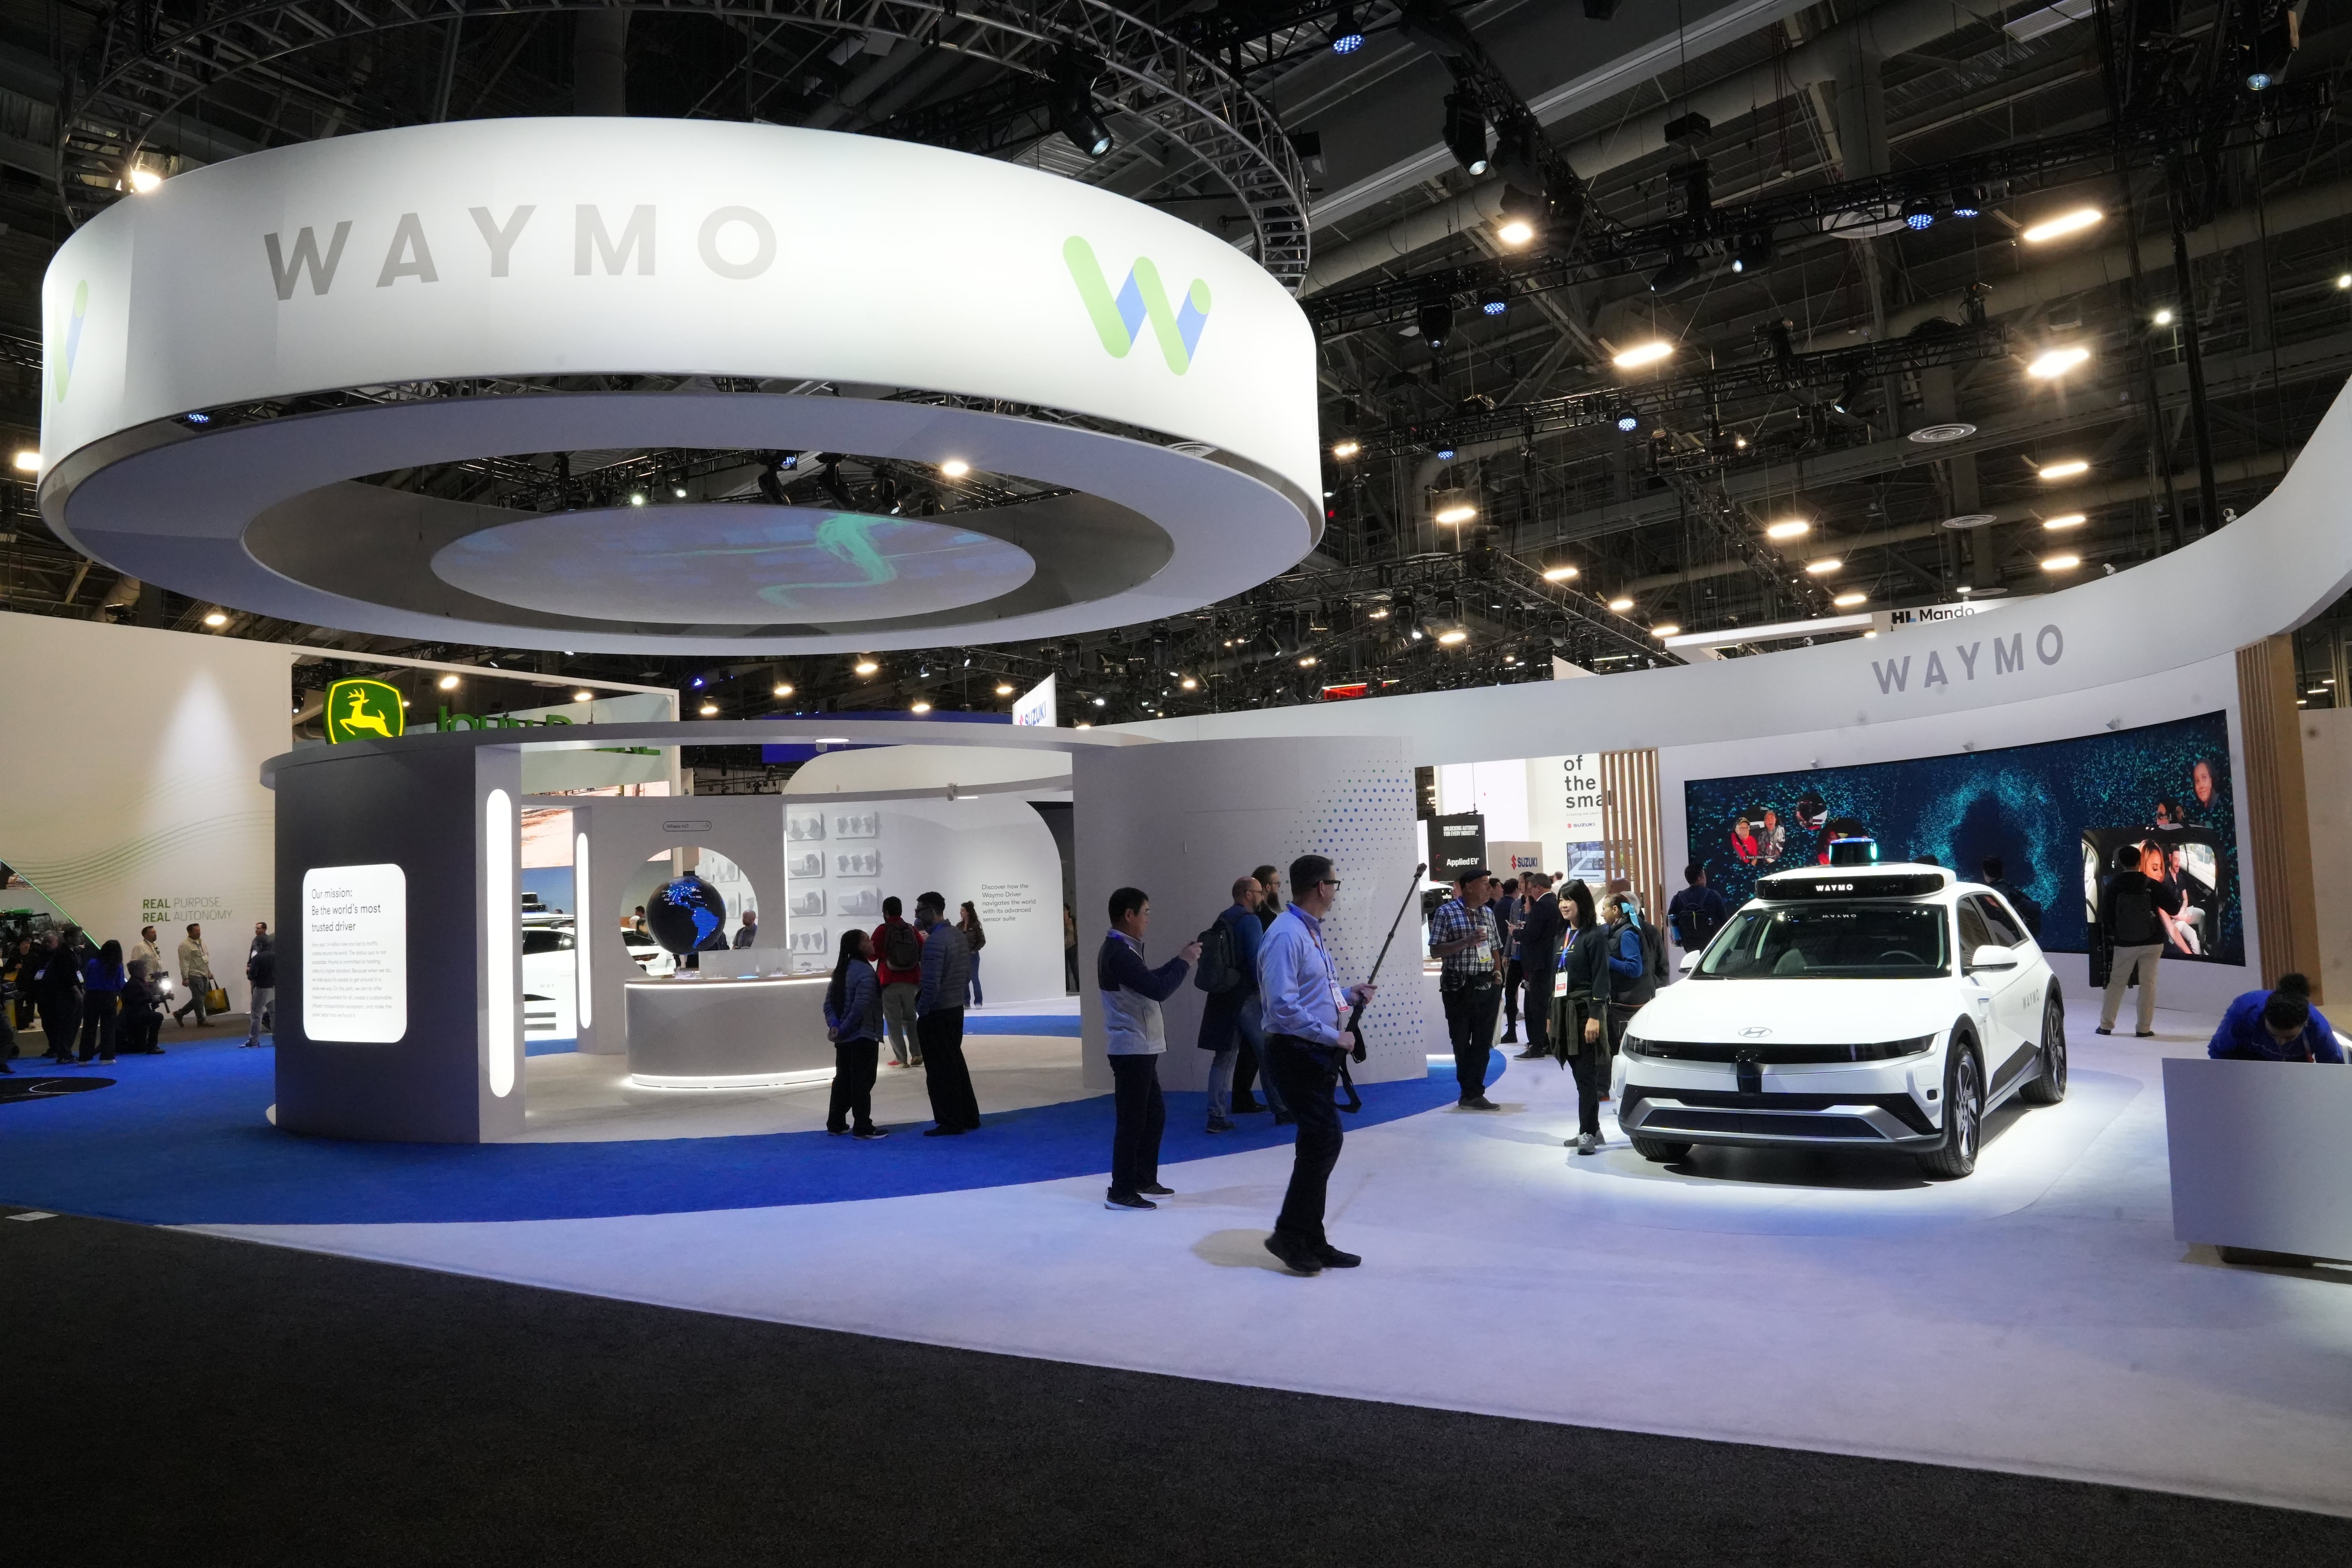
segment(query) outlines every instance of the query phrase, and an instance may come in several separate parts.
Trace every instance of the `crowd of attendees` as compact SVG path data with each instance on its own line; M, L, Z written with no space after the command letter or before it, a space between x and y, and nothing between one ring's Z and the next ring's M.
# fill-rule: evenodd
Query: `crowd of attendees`
M0 954L0 1073L13 1073L12 1059L20 1054L19 1032L38 1032L47 1041L46 1060L57 1066L111 1065L123 1055L163 1055L160 1038L167 1016L184 1026L204 1027L209 1016L229 1010L199 923L191 923L168 957L155 927L144 927L127 954L119 939L95 942L78 926L69 924L15 940L13 950ZM257 922L244 971L251 994L247 1046L258 1046L274 1025L275 948L266 922ZM186 998L174 1009L171 999L184 991Z

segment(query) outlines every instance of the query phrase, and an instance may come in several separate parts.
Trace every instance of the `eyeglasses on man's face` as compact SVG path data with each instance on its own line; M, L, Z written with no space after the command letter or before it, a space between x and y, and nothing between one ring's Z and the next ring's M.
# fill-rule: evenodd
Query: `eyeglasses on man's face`
M1327 887L1336 891L1342 886L1339 879L1325 878L1317 884L1318 888Z

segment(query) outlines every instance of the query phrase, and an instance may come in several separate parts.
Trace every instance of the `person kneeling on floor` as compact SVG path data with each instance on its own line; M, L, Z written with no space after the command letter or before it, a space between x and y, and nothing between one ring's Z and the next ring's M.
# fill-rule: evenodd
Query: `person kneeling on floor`
M2309 983L2303 974L2291 973L2282 975L2274 990L2246 992L2232 1002L2208 1046L2210 1058L2276 1061L2346 1063L2344 1048L2326 1017L2311 1004Z
M1158 1182L1158 1161L1164 1122L1164 1105L1158 1079L1158 1062L1167 1047L1160 1004L1181 985L1202 950L1198 941L1186 945L1177 956L1154 971L1145 962L1142 942L1151 911L1146 892L1124 886L1110 895L1108 911L1111 926L1097 959L1097 980L1104 1010L1108 1049L1115 1080L1115 1128L1107 1208L1142 1210L1157 1207L1147 1195L1170 1195L1171 1191Z

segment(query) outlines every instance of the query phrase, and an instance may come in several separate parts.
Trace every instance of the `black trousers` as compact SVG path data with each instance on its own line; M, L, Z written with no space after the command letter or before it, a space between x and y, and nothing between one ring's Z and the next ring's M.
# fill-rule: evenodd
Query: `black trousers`
M836 1071L832 1086L826 1125L829 1131L842 1131L853 1125L861 1131L872 1128L871 1094L877 1077L878 1063L878 1042L871 1037L835 1042Z
M1160 1054L1116 1054L1109 1057L1115 1081L1115 1121L1109 1193L1114 1197L1139 1195L1143 1188L1159 1185L1158 1164L1165 1119L1164 1102L1157 1074Z
M1341 1152L1345 1137L1334 1096L1341 1057L1336 1048L1322 1047L1292 1036L1269 1035L1266 1065L1297 1125L1293 1170L1276 1226L1276 1233L1316 1247L1327 1244L1324 1224L1328 1180Z
M117 993L93 990L85 994L80 1019L79 1060L89 1062L94 1057L112 1060L116 1057L120 996Z
M1460 1099L1465 1101L1483 1097L1502 988L1490 984L1473 988L1444 989L1442 994L1449 1038L1454 1056Z
M1539 1054L1548 1054L1550 1048L1549 1034L1553 997L1557 973L1554 960L1547 956L1526 972L1525 1016L1528 1048Z
M1520 1013L1519 990L1526 977L1522 959L1515 957L1508 961L1504 984L1504 1005L1507 1033L1516 1033Z
M44 1032L49 1043L49 1057L61 1063L72 1058L80 1008L80 996L77 994L44 997L37 1005Z
M1562 1042L1575 1050L1568 1064L1578 1088L1579 1133L1600 1133L1599 1108L1609 1089L1616 1032L1611 1009L1604 1005L1588 1012L1573 1007L1570 1016L1578 1037L1573 1042ZM1600 1039L1588 1045L1582 1038L1584 1018L1596 1016L1601 1026Z
M918 1018L917 1032L924 1062L927 1086L934 1120L940 1126L966 1131L981 1127L981 1116L963 1052L964 1009L958 1007L934 1009Z
M126 1003L121 1030L120 1048L125 1052L142 1054L154 1053L162 1026L162 1013L155 1002L142 999Z

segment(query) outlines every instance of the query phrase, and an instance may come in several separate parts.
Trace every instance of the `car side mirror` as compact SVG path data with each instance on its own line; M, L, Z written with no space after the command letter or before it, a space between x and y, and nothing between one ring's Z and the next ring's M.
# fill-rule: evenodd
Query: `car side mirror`
M1696 970L1704 954L1703 950L1685 952L1680 961L1679 967L1682 972L1686 973Z
M1971 972L1978 970L2001 970L2013 969L2019 965L2020 958L2015 949L2008 946L1986 943L1978 947L1970 957L1969 967Z

